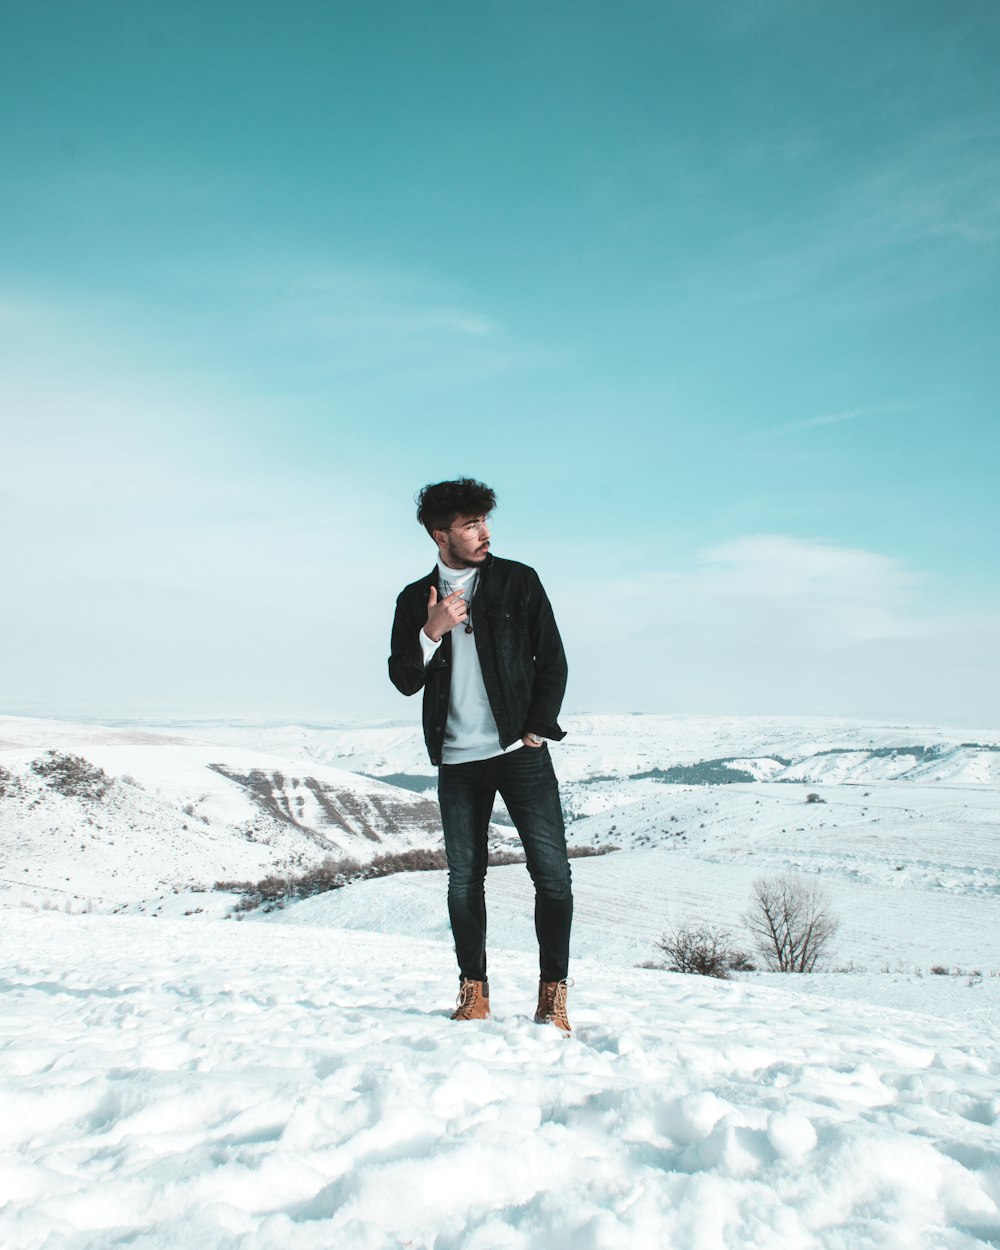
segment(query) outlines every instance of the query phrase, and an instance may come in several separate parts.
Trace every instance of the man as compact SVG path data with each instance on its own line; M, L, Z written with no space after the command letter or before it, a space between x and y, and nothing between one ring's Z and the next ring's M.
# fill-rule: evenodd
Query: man
M496 792L501 795L520 836L535 889L535 925L539 946L540 980L536 1022L553 1024L568 1036L567 979L573 900L559 791L545 739L562 740L558 717L567 679L565 655L549 601L533 568L490 554L490 515L496 503L494 491L476 480L465 478L425 486L419 495L417 517L437 546L439 559L431 573L406 587L398 597L391 636L390 679L404 695L423 689L423 728L430 761L439 767L438 789L448 869L448 907L461 977L455 1020L469 1020L489 1017L484 883L488 859L488 829Z

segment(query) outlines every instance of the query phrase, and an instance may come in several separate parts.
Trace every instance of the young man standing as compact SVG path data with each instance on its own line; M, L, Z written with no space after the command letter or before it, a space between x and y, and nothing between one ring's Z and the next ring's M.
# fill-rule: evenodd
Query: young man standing
M500 792L522 841L535 892L535 926L539 944L540 980L536 1019L570 1033L566 1002L569 947L573 902L560 797L546 741L565 737L557 722L567 678L566 659L550 603L533 568L491 555L489 520L496 501L493 490L470 478L427 485L419 494L417 517L439 549L436 566L429 574L406 587L397 598L388 670L393 684L406 696L423 689L423 728L430 761L439 767L439 799L448 867L448 906L461 977L455 1020L481 1019L489 1016L484 885L488 858L488 828L496 794Z

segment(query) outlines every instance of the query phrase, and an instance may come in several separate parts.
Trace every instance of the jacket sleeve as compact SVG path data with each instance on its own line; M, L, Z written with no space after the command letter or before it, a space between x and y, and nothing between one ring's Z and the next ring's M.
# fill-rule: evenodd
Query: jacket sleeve
M404 695L413 695L423 688L425 681L425 661L419 638L419 633L426 620L415 621L406 606L406 590L397 599L391 635L390 656L388 661L389 677L396 688Z
M535 571L530 569L526 604L530 644L533 653L535 673L531 699L525 725L525 733L533 733L558 741L567 736L557 723L568 677L568 667L563 647L550 602Z

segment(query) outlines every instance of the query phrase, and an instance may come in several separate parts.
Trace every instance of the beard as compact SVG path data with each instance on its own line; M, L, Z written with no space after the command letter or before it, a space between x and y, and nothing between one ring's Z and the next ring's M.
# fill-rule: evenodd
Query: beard
M485 561L488 550L479 555L475 555L459 550L455 541L449 533L448 544L448 562L451 567L470 568L480 567ZM476 550L483 544L477 544Z

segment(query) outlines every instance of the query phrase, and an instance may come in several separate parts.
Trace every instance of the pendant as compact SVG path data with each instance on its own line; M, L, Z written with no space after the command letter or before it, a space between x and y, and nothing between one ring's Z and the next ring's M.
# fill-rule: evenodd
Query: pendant
M468 635L473 634L473 626L470 624L466 624L464 632Z

